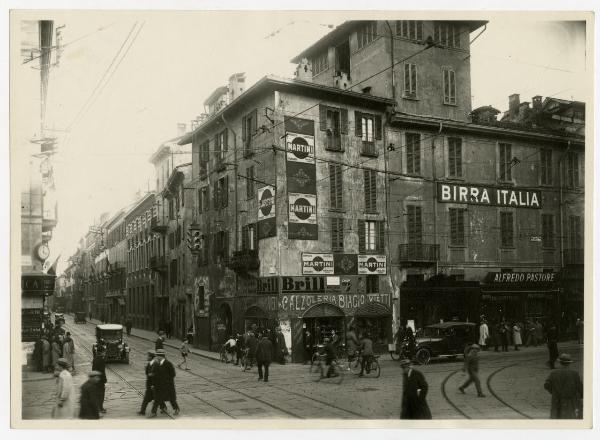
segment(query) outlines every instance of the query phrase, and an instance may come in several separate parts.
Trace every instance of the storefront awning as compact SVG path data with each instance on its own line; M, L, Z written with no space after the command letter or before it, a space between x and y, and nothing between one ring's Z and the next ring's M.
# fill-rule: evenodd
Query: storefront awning
M266 319L267 315L265 311L261 308L257 306L250 306L246 311L244 315L245 319L251 318L255 318Z
M385 305L381 303L375 302L370 302L360 307L355 311L354 316L359 317L366 317L387 316L391 315L391 310Z
M328 317L344 317L345 315L343 311L338 307L332 304L326 303L321 303L311 307L303 314L303 318Z

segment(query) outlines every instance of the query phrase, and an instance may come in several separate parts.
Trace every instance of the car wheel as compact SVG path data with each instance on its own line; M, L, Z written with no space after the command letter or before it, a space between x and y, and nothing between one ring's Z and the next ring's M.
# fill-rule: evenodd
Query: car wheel
M431 358L431 353L428 349L424 348L420 348L422 349L417 350L415 357L418 363L422 365L424 365L428 364Z

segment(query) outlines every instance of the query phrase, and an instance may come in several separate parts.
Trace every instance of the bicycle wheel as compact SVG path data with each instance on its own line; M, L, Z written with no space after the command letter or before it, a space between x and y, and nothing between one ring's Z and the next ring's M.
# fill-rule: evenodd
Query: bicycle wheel
M244 354L240 360L240 367L242 371L243 372L247 371L246 370L247 359L245 355Z
M361 358L358 356L353 359L353 360L349 362L349 366L352 373L357 375L360 373L361 367Z
M227 358L227 353L225 349L223 347L220 352L220 361L224 363L227 363L228 359Z
M390 351L390 353L391 359L395 361L400 359L400 353L396 350L392 350L394 351Z
M316 382L322 379L323 377L323 368L321 362L316 361L318 362L315 363L310 366L309 375L311 379L311 380Z
M380 365L379 364L377 359L375 359L371 362L371 366L370 375L376 378L379 378L381 373Z

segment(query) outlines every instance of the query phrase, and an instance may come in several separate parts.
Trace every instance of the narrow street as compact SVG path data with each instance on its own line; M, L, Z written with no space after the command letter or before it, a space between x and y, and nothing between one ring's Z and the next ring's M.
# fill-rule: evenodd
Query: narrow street
M166 418L221 419L290 418L393 419L399 416L402 387L402 374L398 364L385 355L380 358L381 378L359 378L350 373L345 374L343 382L339 385L311 380L308 366L296 364L280 365L273 363L268 383L257 382L256 367L245 373L238 367L191 354L189 361L190 371L177 369L176 385L179 405L182 409L180 416L162 415L153 420L162 420ZM546 346L505 353L482 352L480 377L486 398L476 398L474 388L468 389L466 395L460 394L456 389L465 378L460 358L454 361L434 361L429 365L415 367L424 373L429 385L428 400L434 419L545 419L549 417L550 395L542 388L549 371L544 364L547 357ZM107 366L106 419L121 419L142 418L135 413L139 410L145 385L144 366L147 351L154 348L153 341L132 336L126 339L131 348L130 364L111 364ZM31 373L23 380L23 419L50 419L55 383L49 374ZM74 324L72 316L66 315L66 326L73 336L76 348L74 380L77 390L86 379L91 366L91 347L95 340L93 324ZM575 361L572 367L582 373L582 348L573 342L559 344L559 351L571 354ZM176 366L181 358L176 348L165 346L167 356Z

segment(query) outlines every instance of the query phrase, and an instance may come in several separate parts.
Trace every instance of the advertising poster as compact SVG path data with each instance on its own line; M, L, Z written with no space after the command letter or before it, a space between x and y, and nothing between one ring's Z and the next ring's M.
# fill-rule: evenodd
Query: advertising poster
M315 274L320 275L330 275L334 274L334 263L333 254L325 254L303 253L302 256L302 275L311 275Z
M358 274L363 275L371 275L375 274L380 275L386 275L386 255L358 255Z
M258 240L265 238L276 236L275 200L276 192L274 187L267 185L257 190L258 204Z
M288 232L288 238L293 239L318 240L317 210L316 202L316 195L309 194L288 193L288 213L289 217Z

